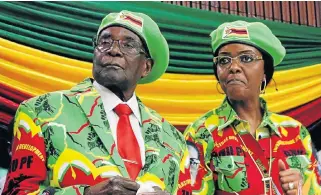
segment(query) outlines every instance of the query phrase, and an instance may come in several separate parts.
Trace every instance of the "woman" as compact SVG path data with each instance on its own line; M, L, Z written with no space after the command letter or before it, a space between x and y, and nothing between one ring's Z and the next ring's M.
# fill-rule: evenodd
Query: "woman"
M239 194L244 195L271 194L275 195L320 194L320 179L316 160L312 153L311 139L307 129L294 119L268 111L265 100L258 96L264 92L274 73L274 67L281 63L285 55L285 50L281 43L268 27L258 22L250 23L242 21L236 21L229 23L224 23L211 33L211 44L214 56L214 72L220 86L226 95L225 99L219 107L208 112L193 123L186 129L185 136L188 141L195 143L201 152L199 170L202 174L198 174L193 188L193 194Z

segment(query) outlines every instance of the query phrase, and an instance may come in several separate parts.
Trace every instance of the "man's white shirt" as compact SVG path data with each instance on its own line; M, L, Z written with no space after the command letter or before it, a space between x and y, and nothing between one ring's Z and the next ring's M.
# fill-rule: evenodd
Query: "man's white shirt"
M117 114L115 113L113 109L119 104L126 104L131 108L132 112L132 113L129 117L131 125L139 145L142 163L142 166L146 165L145 164L145 151L144 140L142 134L142 124L140 112L137 100L135 93L133 95L127 102L124 102L117 96L111 91L107 88L94 81L93 85L100 95L102 100L103 104L111 130L113 138L114 138L116 146L117 146L117 125L119 118Z

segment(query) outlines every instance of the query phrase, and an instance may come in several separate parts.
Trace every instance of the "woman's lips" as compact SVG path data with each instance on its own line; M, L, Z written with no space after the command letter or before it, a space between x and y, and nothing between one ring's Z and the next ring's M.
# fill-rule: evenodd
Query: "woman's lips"
M239 79L235 78L231 79L230 79L225 83L230 84L239 84L240 83L245 84L245 82Z

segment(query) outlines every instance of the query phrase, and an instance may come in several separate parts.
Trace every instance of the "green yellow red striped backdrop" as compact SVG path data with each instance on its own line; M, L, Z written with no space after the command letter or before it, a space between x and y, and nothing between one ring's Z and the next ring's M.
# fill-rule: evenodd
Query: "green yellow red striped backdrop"
M287 54L283 63L277 67L274 77L278 90L276 91L275 83L271 82L264 96L268 103L270 110L285 113L294 117L308 126L321 119L321 29L230 15L188 8L157 2L0 2L0 113L0 124L7 125L11 119L19 103L25 99L50 91L68 89L76 83L91 75L93 49L91 41L98 27L100 21L107 13L124 9L146 13L156 20L170 45L170 65L165 75L159 80L153 83L139 86L137 92L141 99L149 106L155 109L176 126L183 126L187 125L203 113L219 105L224 96L217 91L215 78L212 74L211 54L209 33L223 22L237 20L260 21L269 26L282 42L286 48Z

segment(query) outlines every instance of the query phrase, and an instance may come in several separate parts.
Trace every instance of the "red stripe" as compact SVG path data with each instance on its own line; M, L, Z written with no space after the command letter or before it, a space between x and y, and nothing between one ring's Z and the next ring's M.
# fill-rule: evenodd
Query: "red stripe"
M116 145L115 142L111 147L111 151L110 155L112 156L114 151L114 149Z
M225 123L226 121L226 116L222 116L222 118L220 115L219 119L223 119L224 121Z
M184 132L184 130L185 130L187 126L185 125L175 125L175 128L179 130L180 132Z
M241 30L237 29L230 29L231 31L229 34L233 33L238 34L247 34L247 31L242 29Z
M95 107L98 103L98 99L102 96L100 96L96 98L92 107L91 108L89 116L88 114L87 117L91 117L93 113Z
M282 114L289 116L297 120L302 123L306 127L321 119L321 111L320 113L321 107L321 97L317 99L305 104L287 111L282 112Z
M76 186L72 186L76 192L78 194L76 195L81 195L81 193L77 187Z
M229 176L226 175L227 178L234 178L237 174L238 173L241 171L242 171L243 168L238 168L236 172L235 170L235 173L233 175Z
M206 126L203 124L200 126L199 127L197 130L198 131L202 128Z
M46 122L42 124L41 127L41 128L45 125L49 123L50 122Z
M89 120L88 122L82 125L77 131L73 132L68 132L71 134L79 134L85 127L89 126Z
M162 161L164 163L173 155L169 154L167 156L166 155Z
M16 103L8 99L1 96L0 97L0 105L1 109L5 110L9 110L14 112L16 109L17 111L17 109L19 105Z
M23 101L32 97L32 95L28 94L25 93L9 86L5 85L4 83L0 83L0 95L7 98L12 100L13 101L17 103L21 103Z
M123 19L128 20L131 22L135 23L135 24L140 26L141 27L142 26L142 22L130 16L125 16L125 18Z
M102 159L95 159L95 160L91 162L94 164L98 161L104 160Z
M168 147L172 150L174 150L168 143L164 142L163 143L164 145Z
M153 119L150 119L143 121L142 124L146 123L151 121Z
M146 150L145 153L150 152L155 152L157 150L148 149L150 150Z
M88 90L72 93L74 94L69 94L66 96L73 96L78 94L88 92L92 90L90 89L86 89Z
M10 123L13 118L13 115L3 112L0 110L0 123L3 123L7 125Z

